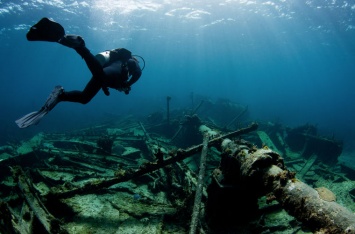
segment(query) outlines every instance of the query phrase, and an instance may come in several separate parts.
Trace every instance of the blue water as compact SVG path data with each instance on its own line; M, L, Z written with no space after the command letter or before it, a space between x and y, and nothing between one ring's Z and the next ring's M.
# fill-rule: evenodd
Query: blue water
M332 135L345 142L345 150L355 150L355 16L355 5L352 1L324 0L258 1L231 0L219 1L140 1L126 0L122 1L104 0L80 1L0 1L0 65L1 69L0 100L0 145L6 142L25 138L44 131L61 131L95 123L106 115L141 114L152 112L164 108L167 94L172 97L172 108L184 107L190 104L190 92L214 98L226 98L250 107L251 117L257 121L280 121L284 124L293 127L308 123L317 125L322 134ZM63 25L68 33L82 35L85 39L87 47L94 53L123 46L144 57L146 64L142 77L133 87L129 96L111 89L111 96L107 97L101 92L87 105L68 103L61 103L45 117L39 125L25 129L18 129L13 120L40 108L55 85L63 85L66 90L82 89L90 78L90 74L83 60L72 50L55 43L41 42L28 42L24 36L31 26L44 16L52 18Z

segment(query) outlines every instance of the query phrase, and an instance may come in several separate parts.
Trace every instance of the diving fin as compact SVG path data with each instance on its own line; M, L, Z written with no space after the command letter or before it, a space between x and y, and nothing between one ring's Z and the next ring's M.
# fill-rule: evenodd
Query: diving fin
M40 21L31 27L26 36L28 41L42 41L57 42L65 35L65 31L63 27L58 23L47 18L42 18Z
M29 127L29 126L38 124L44 115L45 115L49 112L47 112L43 109L42 109L39 111L32 112L15 121L19 128L24 128Z
M29 127L29 126L38 124L43 117L59 103L59 97L64 91L63 87L61 86L56 86L52 92L47 99L45 104L44 105L39 111L33 112L30 113L26 115L15 121L19 128L24 128Z

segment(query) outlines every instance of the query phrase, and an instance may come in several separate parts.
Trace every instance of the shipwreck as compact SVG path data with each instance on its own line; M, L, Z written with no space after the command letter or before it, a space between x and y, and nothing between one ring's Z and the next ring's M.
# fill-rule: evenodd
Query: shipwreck
M157 112L139 119L132 116L125 116L85 128L63 133L41 133L26 141L10 143L0 148L0 207L0 233L242 233L355 233L354 182L349 175L354 172L343 170L336 162L342 151L342 143L332 138L318 135L316 127L309 124L295 128L286 127L279 123L255 123L250 120L247 107L225 100L214 102L202 101L194 108L186 110L170 110L171 97L167 97L167 113Z

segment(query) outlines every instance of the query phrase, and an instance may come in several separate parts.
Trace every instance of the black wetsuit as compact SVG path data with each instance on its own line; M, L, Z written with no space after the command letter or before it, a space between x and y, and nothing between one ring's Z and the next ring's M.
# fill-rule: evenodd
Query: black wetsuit
M59 97L60 101L78 102L84 104L88 103L99 91L102 87L106 95L109 95L107 87L113 88L121 91L124 88L128 88L140 78L141 74L141 69L136 59L132 58L125 62L120 60L110 63L106 66L102 67L99 62L91 52L85 47L81 47L75 48L78 54L82 56L86 63L93 76L86 86L83 91L75 91L63 92Z

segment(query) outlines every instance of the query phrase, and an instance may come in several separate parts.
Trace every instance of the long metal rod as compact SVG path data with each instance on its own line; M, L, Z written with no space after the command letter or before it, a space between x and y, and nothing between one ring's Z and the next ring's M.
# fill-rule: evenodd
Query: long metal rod
M203 146L201 154L200 163L200 168L198 177L198 181L195 194L195 198L194 203L192 217L190 225L190 234L195 234L198 224L198 220L200 212L201 201L204 184L205 175L206 167L206 163L208 148L208 140L209 138L207 133L204 137L203 142Z

